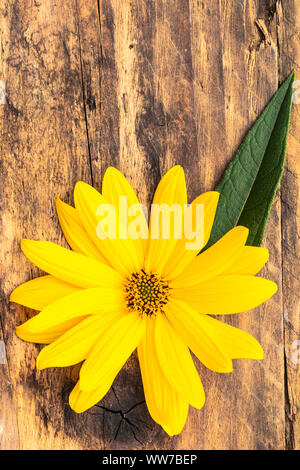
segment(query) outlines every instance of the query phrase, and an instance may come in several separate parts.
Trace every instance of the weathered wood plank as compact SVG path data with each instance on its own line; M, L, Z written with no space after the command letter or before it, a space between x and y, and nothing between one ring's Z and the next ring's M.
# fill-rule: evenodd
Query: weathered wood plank
M22 237L50 240L64 244L55 213L55 199L58 192L69 203L75 182L80 179L92 183L99 190L105 168L113 163L128 177L144 203L149 204L160 176L175 163L182 164L186 172L190 200L199 193L214 187L245 133L277 88L279 82L290 70L291 62L299 61L297 48L299 13L295 0L283 4L273 1L237 2L233 5L223 0L210 4L197 0L159 0L141 1L101 0L53 1L15 0L0 7L0 79L6 83L6 104L1 107L2 203L2 220L5 236L1 254L5 264L1 281L2 328L7 350L8 366L0 369L1 386L8 406L2 418L5 425L5 439L1 441L2 448L80 449L125 448L231 449L299 447L300 432L297 411L299 400L299 370L286 354L288 413L286 443L285 438L285 378L282 304L288 314L289 322L285 329L286 346L299 338L299 317L296 311L296 285L297 267L295 255L298 218L293 208L298 197L296 177L299 166L296 161L298 115L294 113L288 153L288 167L282 187L282 199L278 195L273 207L265 242L270 251L270 260L262 274L279 283L279 292L262 308L225 320L250 332L262 342L266 356L264 362L236 361L234 374L213 374L198 364L207 395L206 407L200 411L191 409L185 429L179 437L169 438L150 418L145 405L137 359L134 354L117 378L110 392L98 406L78 417L69 407L66 400L78 373L78 368L36 372L34 362L40 347L23 342L14 336L14 327L34 313L7 302L12 288L39 273L20 252L19 242Z
M300 404L300 348L299 281L300 277L299 264L300 249L299 238L300 229L299 222L299 202L300 198L299 187L300 165L299 160L300 144L299 140L300 122L299 108L300 104L299 96L295 94L290 133L288 142L286 168L283 177L281 187L282 229L283 312L284 316L286 383L286 447L290 449L300 449L300 416L299 412ZM300 53L299 49L300 29L300 3L292 0L284 3L278 2L277 9L277 21L280 52L279 70L281 80L294 67L296 74L295 93L300 87L299 79L300 73Z
M6 2L7 28L4 32L2 60L5 66L3 79L6 83L6 101L1 121L1 145L2 167L1 186L2 224L4 235L1 245L2 259L5 267L1 281L3 292L1 312L14 401L18 415L20 448L80 448L88 445L86 434L79 431L82 425L92 421L88 415L76 422L77 416L69 416L66 388L70 386L70 372L66 370L54 370L40 374L35 369L35 359L40 347L18 340L14 333L14 328L34 313L15 305L8 304L8 295L15 286L28 279L37 275L38 271L25 259L20 250L20 238L25 237L36 239L47 239L64 244L55 211L55 198L60 191L66 200L71 200L71 194L75 181L82 179L90 181L88 150L83 105L78 28L73 2L35 2L29 1ZM101 447L97 433L91 423L88 428L97 435L92 446ZM10 426L15 426L12 418Z
M214 5L193 1L192 17L194 74L202 84L195 89L195 118L198 125L198 157L200 162L202 189L207 190L214 187L241 141L243 136L278 87L277 64L277 44L274 25L265 1L262 8L262 2L237 2L234 6L225 1L217 2ZM263 449L284 447L284 422L283 409L284 399L282 341L281 288L278 293L262 307L224 320L251 333L260 340L265 351L265 358L263 362L247 361L235 361L235 371L229 376L201 371L207 393L207 401L201 416L193 417L204 438L200 448L230 448ZM280 203L278 197L273 208L264 245L270 249L270 259L262 274L281 285L281 268L276 261L281 254ZM262 40L256 23L258 19L265 24L269 35L269 42Z

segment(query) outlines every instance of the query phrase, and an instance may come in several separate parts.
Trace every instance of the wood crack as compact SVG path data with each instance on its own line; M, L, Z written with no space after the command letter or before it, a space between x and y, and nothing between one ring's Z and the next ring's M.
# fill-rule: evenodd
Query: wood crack
M99 109L100 125L101 127L102 117L102 81L103 57L102 36L101 16L100 1L101 0L97 0L97 11L98 15L99 33L99 49L100 53L99 62L99 84L100 96ZM103 174L100 174L101 180L103 179Z
M80 24L77 0L76 1L76 9L75 7L77 17L77 24L78 42L79 52L80 72L81 78L82 96L84 116L86 133L89 162L91 182L92 186L94 186L94 182L92 165L91 148L90 140L89 135L89 131L87 114L86 103L86 92L84 82L83 60L82 59L81 39L80 32Z
M120 420L117 426L114 436L113 440L117 440L118 435L120 431L122 423L124 422L128 424L134 438L139 444L143 445L143 441L142 443L138 438L136 434L137 431L139 431L139 427L134 423L132 421L128 416L135 408L145 403L145 399L133 405L128 409L124 411L122 409L118 409L118 410L108 408L105 406L97 404L96 407L99 408L108 413L111 413L120 416ZM115 396L119 405L120 405L120 403L114 389L112 389Z

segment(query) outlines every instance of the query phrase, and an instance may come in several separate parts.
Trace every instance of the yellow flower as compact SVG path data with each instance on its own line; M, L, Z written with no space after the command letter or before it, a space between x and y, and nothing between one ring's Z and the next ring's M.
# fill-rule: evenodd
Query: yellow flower
M203 406L205 399L203 387L190 353L189 348L207 368L219 372L231 372L233 358L263 359L263 351L258 342L248 333L219 321L209 315L238 313L254 308L272 296L277 290L276 284L271 281L255 276L268 259L268 249L245 246L249 229L241 226L234 227L216 243L198 256L199 249L186 250L186 237L177 240L175 236L155 238L147 235L148 239L125 237L99 239L96 228L99 221L97 210L104 204L114 205L118 217L117 226L122 226L123 215L118 212L119 196L127 196L128 206L139 203L135 193L123 174L110 167L105 173L101 194L86 183L77 182L74 193L75 209L57 198L57 208L60 224L72 251L47 241L22 240L21 246L25 255L40 268L49 274L29 281L15 289L9 300L40 311L37 315L17 327L17 336L28 341L47 344L37 358L37 369L70 366L83 361L78 382L70 395L69 402L74 411L81 413L100 401L110 388L116 376L131 354L137 348L146 401L151 416L170 436L180 433L186 421L189 404L199 409ZM161 179L154 196L153 204L177 204L186 211L201 204L204 208L204 222L195 229L204 233L202 248L208 243L218 201L219 194L213 191L202 194L188 207L184 172L180 166L175 166ZM142 217L139 224L148 232L147 219Z

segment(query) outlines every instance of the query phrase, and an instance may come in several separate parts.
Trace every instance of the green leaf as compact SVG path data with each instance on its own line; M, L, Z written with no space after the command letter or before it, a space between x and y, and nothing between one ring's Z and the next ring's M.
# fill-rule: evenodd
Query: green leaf
M249 228L249 233L247 245L260 246L263 240L266 225L273 200L283 172L287 138L289 128L294 80L295 76L294 70L279 88L252 127L244 139L234 158L226 170L222 179L215 190L220 192L220 198L211 235L207 248L218 240L228 231L236 225L243 225Z

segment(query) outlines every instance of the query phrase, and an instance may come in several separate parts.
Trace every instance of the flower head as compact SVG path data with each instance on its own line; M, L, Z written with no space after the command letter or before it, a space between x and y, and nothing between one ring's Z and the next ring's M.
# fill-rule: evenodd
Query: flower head
M170 235L165 237L161 214L151 215L149 225L135 193L125 177L113 167L105 172L101 194L83 181L76 184L74 193L75 209L57 198L57 212L62 229L72 251L47 241L22 240L21 247L27 257L48 274L25 283L14 290L10 300L40 311L37 315L17 327L17 335L24 340L47 344L37 357L37 368L62 367L83 362L78 381L69 398L70 405L75 412L81 413L99 402L109 390L116 376L131 354L137 348L146 401L151 417L171 435L180 433L186 421L189 404L200 409L205 401L203 386L191 356L190 349L207 368L220 372L231 372L233 358L263 359L262 347L251 335L216 319L209 315L238 313L254 308L272 296L277 290L276 284L255 275L267 261L268 251L264 248L245 246L249 229L241 226L234 227L212 246L198 255L208 242L213 223L219 195L213 191L202 194L188 206L184 172L180 166L175 166L161 179L154 196L153 204L175 208L169 214ZM101 208L113 207L112 236L105 236L105 225ZM118 202L124 196L129 207L134 207L135 211L129 211L129 225ZM178 234L188 218L192 226L180 238ZM201 242L201 246L189 245L191 232ZM197 205L204 210L200 222L195 214Z

